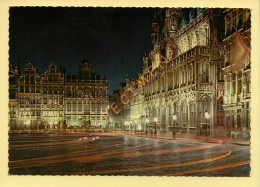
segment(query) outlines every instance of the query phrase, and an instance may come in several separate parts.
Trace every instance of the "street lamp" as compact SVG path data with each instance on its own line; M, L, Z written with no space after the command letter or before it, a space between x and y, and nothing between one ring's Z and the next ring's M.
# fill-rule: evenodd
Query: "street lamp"
M205 112L206 126L206 137L208 134L207 126L208 128L207 123L210 116L208 112L207 113L207 109Z
M157 128L156 123L158 122L158 118L156 117L154 118L155 124L155 136L157 133Z
M174 132L175 129L177 117L174 113L173 115L173 119L174 123L173 130L173 134L175 134L175 130Z
M125 133L126 131L127 127L126 129L127 123L127 121L124 122L125 128Z
M147 123L149 123L149 119L147 117L145 121L146 123L146 135L148 133L147 130Z

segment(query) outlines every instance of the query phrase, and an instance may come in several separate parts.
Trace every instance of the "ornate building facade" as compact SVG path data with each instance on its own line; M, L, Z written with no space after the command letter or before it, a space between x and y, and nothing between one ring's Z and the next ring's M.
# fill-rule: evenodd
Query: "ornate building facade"
M162 9L158 12L154 14L154 18L152 38L153 47L148 56L144 56L143 61L143 71L136 80L132 80L131 84L144 95L140 94L134 99L140 101L135 104L130 95L131 100L130 104L123 106L125 120L133 121L135 114L140 122L142 131L146 131L150 134L172 134L173 131L178 134L187 135L228 136L236 137L243 131L249 133L250 125L250 120L249 116L250 108L250 59L249 54L246 59L245 66L236 71L232 71L231 67L228 63L230 60L228 56L230 48L229 46L235 34L231 32L232 28L230 24L232 21L238 31L242 27L243 34L243 39L250 44L250 27L247 25L250 19L249 9L213 9L171 8L169 9ZM143 89L137 83L140 76L145 78L148 83ZM129 84L124 87L124 94L129 90ZM138 105L139 110L135 110ZM153 75L157 73L157 77Z
M16 65L15 69L10 63L9 66L9 102L9 110L8 114L9 120L9 127L11 126L15 128L16 128L16 124L18 113L18 102L17 98L18 88L18 82L17 82L19 74L18 68Z
M161 133L166 134L174 132L181 134L206 135L215 136L215 125L223 125L223 111L222 107L217 107L219 103L223 103L223 82L222 69L224 66L223 56L220 55L224 30L224 21L221 9L177 9L164 9L155 16L155 21L153 24L153 32L152 37L154 48L150 53L151 65L154 69L158 69L159 75L155 78L147 71L148 63L144 64L144 68L143 75L151 82L144 90L145 107L146 115L150 120L153 132L157 129L157 134ZM164 57L170 62L164 67L158 64L158 61L164 61ZM155 118L159 122L153 122Z
M226 45L225 46L225 66L223 69L225 72L224 81L225 79L225 86L224 105L223 105L225 112L225 126L227 130L227 135L233 137L237 138L241 138L250 136L250 113L251 91L251 86L250 75L251 70L250 47L251 36L250 9L228 9L224 12L225 14L225 37L224 41Z
M106 76L103 77L94 73L93 72L93 65L84 57L78 68L78 75L69 75L65 76L65 69L60 67L58 71L58 69L54 62L51 62L47 70L44 74L40 74L34 66L30 63L27 64L20 76L16 67L15 71L10 64L9 77L9 125L10 129L25 130L59 130L71 128L76 129L89 128L94 125L96 120L102 120L102 113L106 111L108 107L108 82Z

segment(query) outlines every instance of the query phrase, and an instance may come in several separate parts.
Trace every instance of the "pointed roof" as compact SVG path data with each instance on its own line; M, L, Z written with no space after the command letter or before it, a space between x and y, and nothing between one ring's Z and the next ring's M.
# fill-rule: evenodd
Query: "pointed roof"
M90 62L87 58L86 51L84 54L84 58L82 60L80 64L80 67L93 66L91 62L90 64Z

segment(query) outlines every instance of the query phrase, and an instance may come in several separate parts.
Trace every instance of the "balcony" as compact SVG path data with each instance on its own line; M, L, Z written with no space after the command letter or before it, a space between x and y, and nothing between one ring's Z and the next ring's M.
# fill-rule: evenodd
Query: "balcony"
M178 65L176 64L187 63L185 62L191 63L203 57L209 57L209 53L210 51L209 46L196 46L191 49L180 55L174 58L170 61L170 65L173 66L174 64Z

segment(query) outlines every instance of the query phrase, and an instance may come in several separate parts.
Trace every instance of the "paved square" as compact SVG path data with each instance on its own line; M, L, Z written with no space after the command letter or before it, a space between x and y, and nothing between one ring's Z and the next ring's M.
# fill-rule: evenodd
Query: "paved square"
M169 176L173 175L194 176L250 176L250 146L239 145L208 141L204 139L199 139L179 137L176 140L156 137L137 136L125 134L95 134L92 139L82 140L89 134L77 133L68 133L64 134L9 134L9 174L12 175L117 175L150 176Z

